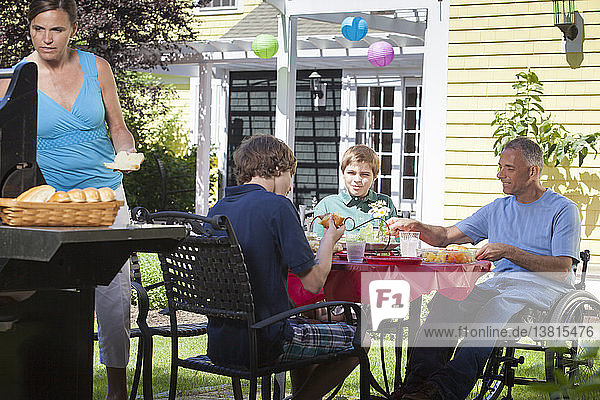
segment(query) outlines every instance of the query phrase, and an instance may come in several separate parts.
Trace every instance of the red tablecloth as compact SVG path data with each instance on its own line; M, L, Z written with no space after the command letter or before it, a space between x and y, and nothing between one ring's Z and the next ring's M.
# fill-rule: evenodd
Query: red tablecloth
M409 282L411 289L410 301L435 289L445 296L457 300L462 300L470 293L478 278L484 273L490 270L491 264L488 260L465 264L452 264L422 263L419 258L390 260L390 264L381 264L377 257L373 257L362 263L350 263L346 260L338 259L333 260L332 268L324 287L326 301L340 300L365 303L369 303L368 290L361 294L361 284L368 288L368 283L374 280L405 280Z

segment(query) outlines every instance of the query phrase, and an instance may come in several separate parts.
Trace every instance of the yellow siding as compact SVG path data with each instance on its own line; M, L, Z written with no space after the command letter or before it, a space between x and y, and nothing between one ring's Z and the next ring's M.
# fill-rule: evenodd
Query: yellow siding
M197 33L196 40L205 40L216 39L222 36L236 24L248 13L253 9L262 3L262 0L244 0L243 12L229 12L221 14L203 15L198 15L196 18L196 31Z
M514 93L511 86L517 73L531 68L544 84L543 106L552 114L552 121L563 123L572 133L590 133L600 131L600 9L598 0L579 0L574 3L585 23L584 59L579 68L574 69L569 66L562 48L562 34L553 24L553 0L451 0L450 12L446 173L444 217L447 224L451 224L469 215L478 208L502 194L500 185L495 177L497 160L492 151L493 142L491 122L495 111L503 109ZM583 168L546 168L543 175L543 184L570 198L580 206L582 222L582 248L591 248L594 259L600 259L600 177L600 157L589 155Z

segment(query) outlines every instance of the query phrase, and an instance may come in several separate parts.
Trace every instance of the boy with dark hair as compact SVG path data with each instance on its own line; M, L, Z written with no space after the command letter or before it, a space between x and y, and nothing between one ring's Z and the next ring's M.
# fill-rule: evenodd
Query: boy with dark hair
M336 228L332 221L323 236L316 260L307 241L296 210L290 200L284 196L291 188L292 177L296 168L296 159L291 150L284 142L270 135L256 135L245 140L234 154L236 176L239 186L226 188L226 196L210 209L208 216L226 215L233 226L244 255L255 303L257 321L290 309L286 288L288 269L299 276L305 289L315 293L321 290L330 270L334 245L344 233L344 227ZM344 323L320 324L304 324L288 320L260 331L258 347L262 360L296 360L351 348L356 328ZM351 358L324 365L312 365L291 372L293 394L296 399L319 399L342 381L358 364L358 358ZM211 318L208 327L208 354L215 363L226 365L248 365L247 329L245 325Z

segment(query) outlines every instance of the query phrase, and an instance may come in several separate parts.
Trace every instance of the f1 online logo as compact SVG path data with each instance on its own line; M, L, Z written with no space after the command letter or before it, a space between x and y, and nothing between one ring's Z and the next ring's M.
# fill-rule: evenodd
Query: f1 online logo
M382 321L388 319L402 319L408 316L410 295L410 286L408 282L404 280L374 280L369 283L369 296L371 307L371 317L373 330L377 330Z

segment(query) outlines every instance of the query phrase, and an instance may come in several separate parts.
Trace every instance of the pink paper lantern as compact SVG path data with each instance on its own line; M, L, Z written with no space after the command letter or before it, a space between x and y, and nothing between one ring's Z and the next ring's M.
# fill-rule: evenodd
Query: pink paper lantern
M373 65L377 67L383 67L389 65L393 61L394 57L394 50L392 45L387 42L383 41L379 41L374 43L369 46L367 55L369 62Z

